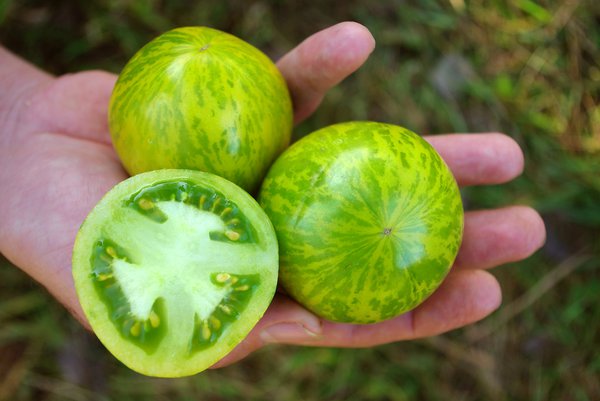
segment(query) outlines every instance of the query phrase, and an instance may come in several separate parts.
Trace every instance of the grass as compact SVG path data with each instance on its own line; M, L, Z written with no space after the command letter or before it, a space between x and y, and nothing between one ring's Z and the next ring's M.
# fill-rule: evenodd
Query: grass
M126 0L66 1L3 0L0 4L0 41L15 52L57 74L97 67L117 72L137 48L162 31L180 25L208 25L234 33L256 45L276 59L309 34L341 20L358 20L370 28L378 42L377 49L363 68L329 93L319 111L296 129L297 137L330 123L353 119L373 119L401 124L421 133L501 131L513 136L524 149L527 161L525 174L510 184L464 190L468 209L486 208L516 203L531 205L542 212L548 229L548 244L530 259L494 270L504 289L504 304L497 313L477 324L438 337L359 350L270 347L231 367L177 380L158 380L137 375L119 364L33 281L4 261L0 265L0 400L268 400L567 400L580 401L600 399L600 323L598 303L600 258L600 11L600 3L590 0L539 1L523 0L478 2L461 0L372 2L361 0L309 2L257 1L144 1Z

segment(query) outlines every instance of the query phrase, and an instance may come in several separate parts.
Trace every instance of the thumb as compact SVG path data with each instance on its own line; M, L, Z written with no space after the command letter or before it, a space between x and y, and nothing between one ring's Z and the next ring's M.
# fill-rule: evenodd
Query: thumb
M365 62L375 45L375 40L366 27L354 22L342 22L312 35L280 59L277 64L286 81L293 100L295 117L295 122L298 123L310 115L317 107L327 91L356 70Z
M32 116L35 123L32 129L38 132L55 132L78 138L106 144L111 144L108 128L108 109L110 98L116 79L115 75L102 71L87 71L78 73L64 75L55 79L36 93L28 103L28 110L25 110L26 114Z

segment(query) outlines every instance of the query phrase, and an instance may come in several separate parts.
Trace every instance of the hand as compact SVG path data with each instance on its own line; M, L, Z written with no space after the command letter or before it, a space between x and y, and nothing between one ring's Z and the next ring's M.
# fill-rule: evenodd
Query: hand
M79 226L92 208L109 189L127 177L111 146L107 123L108 102L116 77L104 72L86 72L55 78L38 70L0 49L0 57L8 60L1 68L12 68L13 74L1 74L0 87L11 89L12 97L9 108L0 106L0 187L6 190L0 199L0 250L6 257L43 285L85 325L89 328L76 296L71 275L71 250ZM526 207L513 207L497 210L468 212L465 217L465 231L463 245L451 273L438 291L416 310L380 324L361 326L324 322L279 293L264 317L246 339L218 365L222 366L240 359L261 346L274 342L318 346L361 347L433 335L477 321L497 308L502 298L498 283L485 269L524 258L540 247L544 240L544 226L538 214ZM288 83L294 102L296 123L311 114L329 89L358 68L366 59L374 47L373 38L365 28L355 23L342 23L315 34L281 59L278 64ZM500 134L450 135L427 138L447 162L461 185L504 183L521 173L523 163L522 153L514 141Z

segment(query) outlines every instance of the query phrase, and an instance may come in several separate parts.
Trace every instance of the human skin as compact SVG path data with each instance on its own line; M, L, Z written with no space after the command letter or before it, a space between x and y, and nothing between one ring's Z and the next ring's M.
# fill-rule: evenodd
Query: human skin
M110 188L127 177L111 145L107 124L108 103L116 76L99 70L53 77L0 47L0 187L5 190L0 199L0 251L13 263L41 284L87 328L88 324L77 299L71 274L71 252L77 230L91 209ZM476 322L493 312L501 304L501 290L498 282L487 270L494 267L526 258L542 246L546 237L543 221L533 209L525 206L511 206L498 209L466 212L463 243L451 272L438 290L418 308L388 321L371 325L338 324L325 321L310 313L283 294L277 294L266 314L245 340L216 366L227 365L270 343L300 344L314 346L363 347L435 335ZM293 99L296 124L306 118L316 109L326 92L362 65L374 48L375 42L367 29L356 23L344 22L315 33L279 60L278 65L287 82ZM523 154L515 141L499 132L473 134L451 134L426 137L447 163L461 186L501 184L521 175L524 163Z

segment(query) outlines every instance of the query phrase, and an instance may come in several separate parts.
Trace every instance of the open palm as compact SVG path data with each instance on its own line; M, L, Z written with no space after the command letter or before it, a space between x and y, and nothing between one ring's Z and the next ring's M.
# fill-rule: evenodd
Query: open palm
M77 230L90 210L110 188L127 177L111 145L107 124L108 102L116 77L104 72L86 72L54 78L4 52L13 64L18 63L23 84L11 109L3 110L6 116L0 128L0 187L6 189L0 198L0 252L42 284L86 326L86 321L76 296L71 275L71 252ZM543 244L545 230L539 215L529 207L515 207L466 213L464 240L454 267L442 286L423 304L415 310L383 323L361 326L326 322L310 313L282 294L278 294L264 317L246 339L221 362L220 366L236 361L261 346L274 342L320 346L361 347L433 335L477 321L497 308L501 300L499 284L485 269L527 257ZM374 42L366 28L354 23L342 23L313 35L281 59L278 64L288 83L294 102L296 122L301 121L315 110L327 90L358 68L373 50ZM460 185L498 184L520 175L523 165L523 156L517 144L506 136L499 134L456 134L426 138L447 162Z

